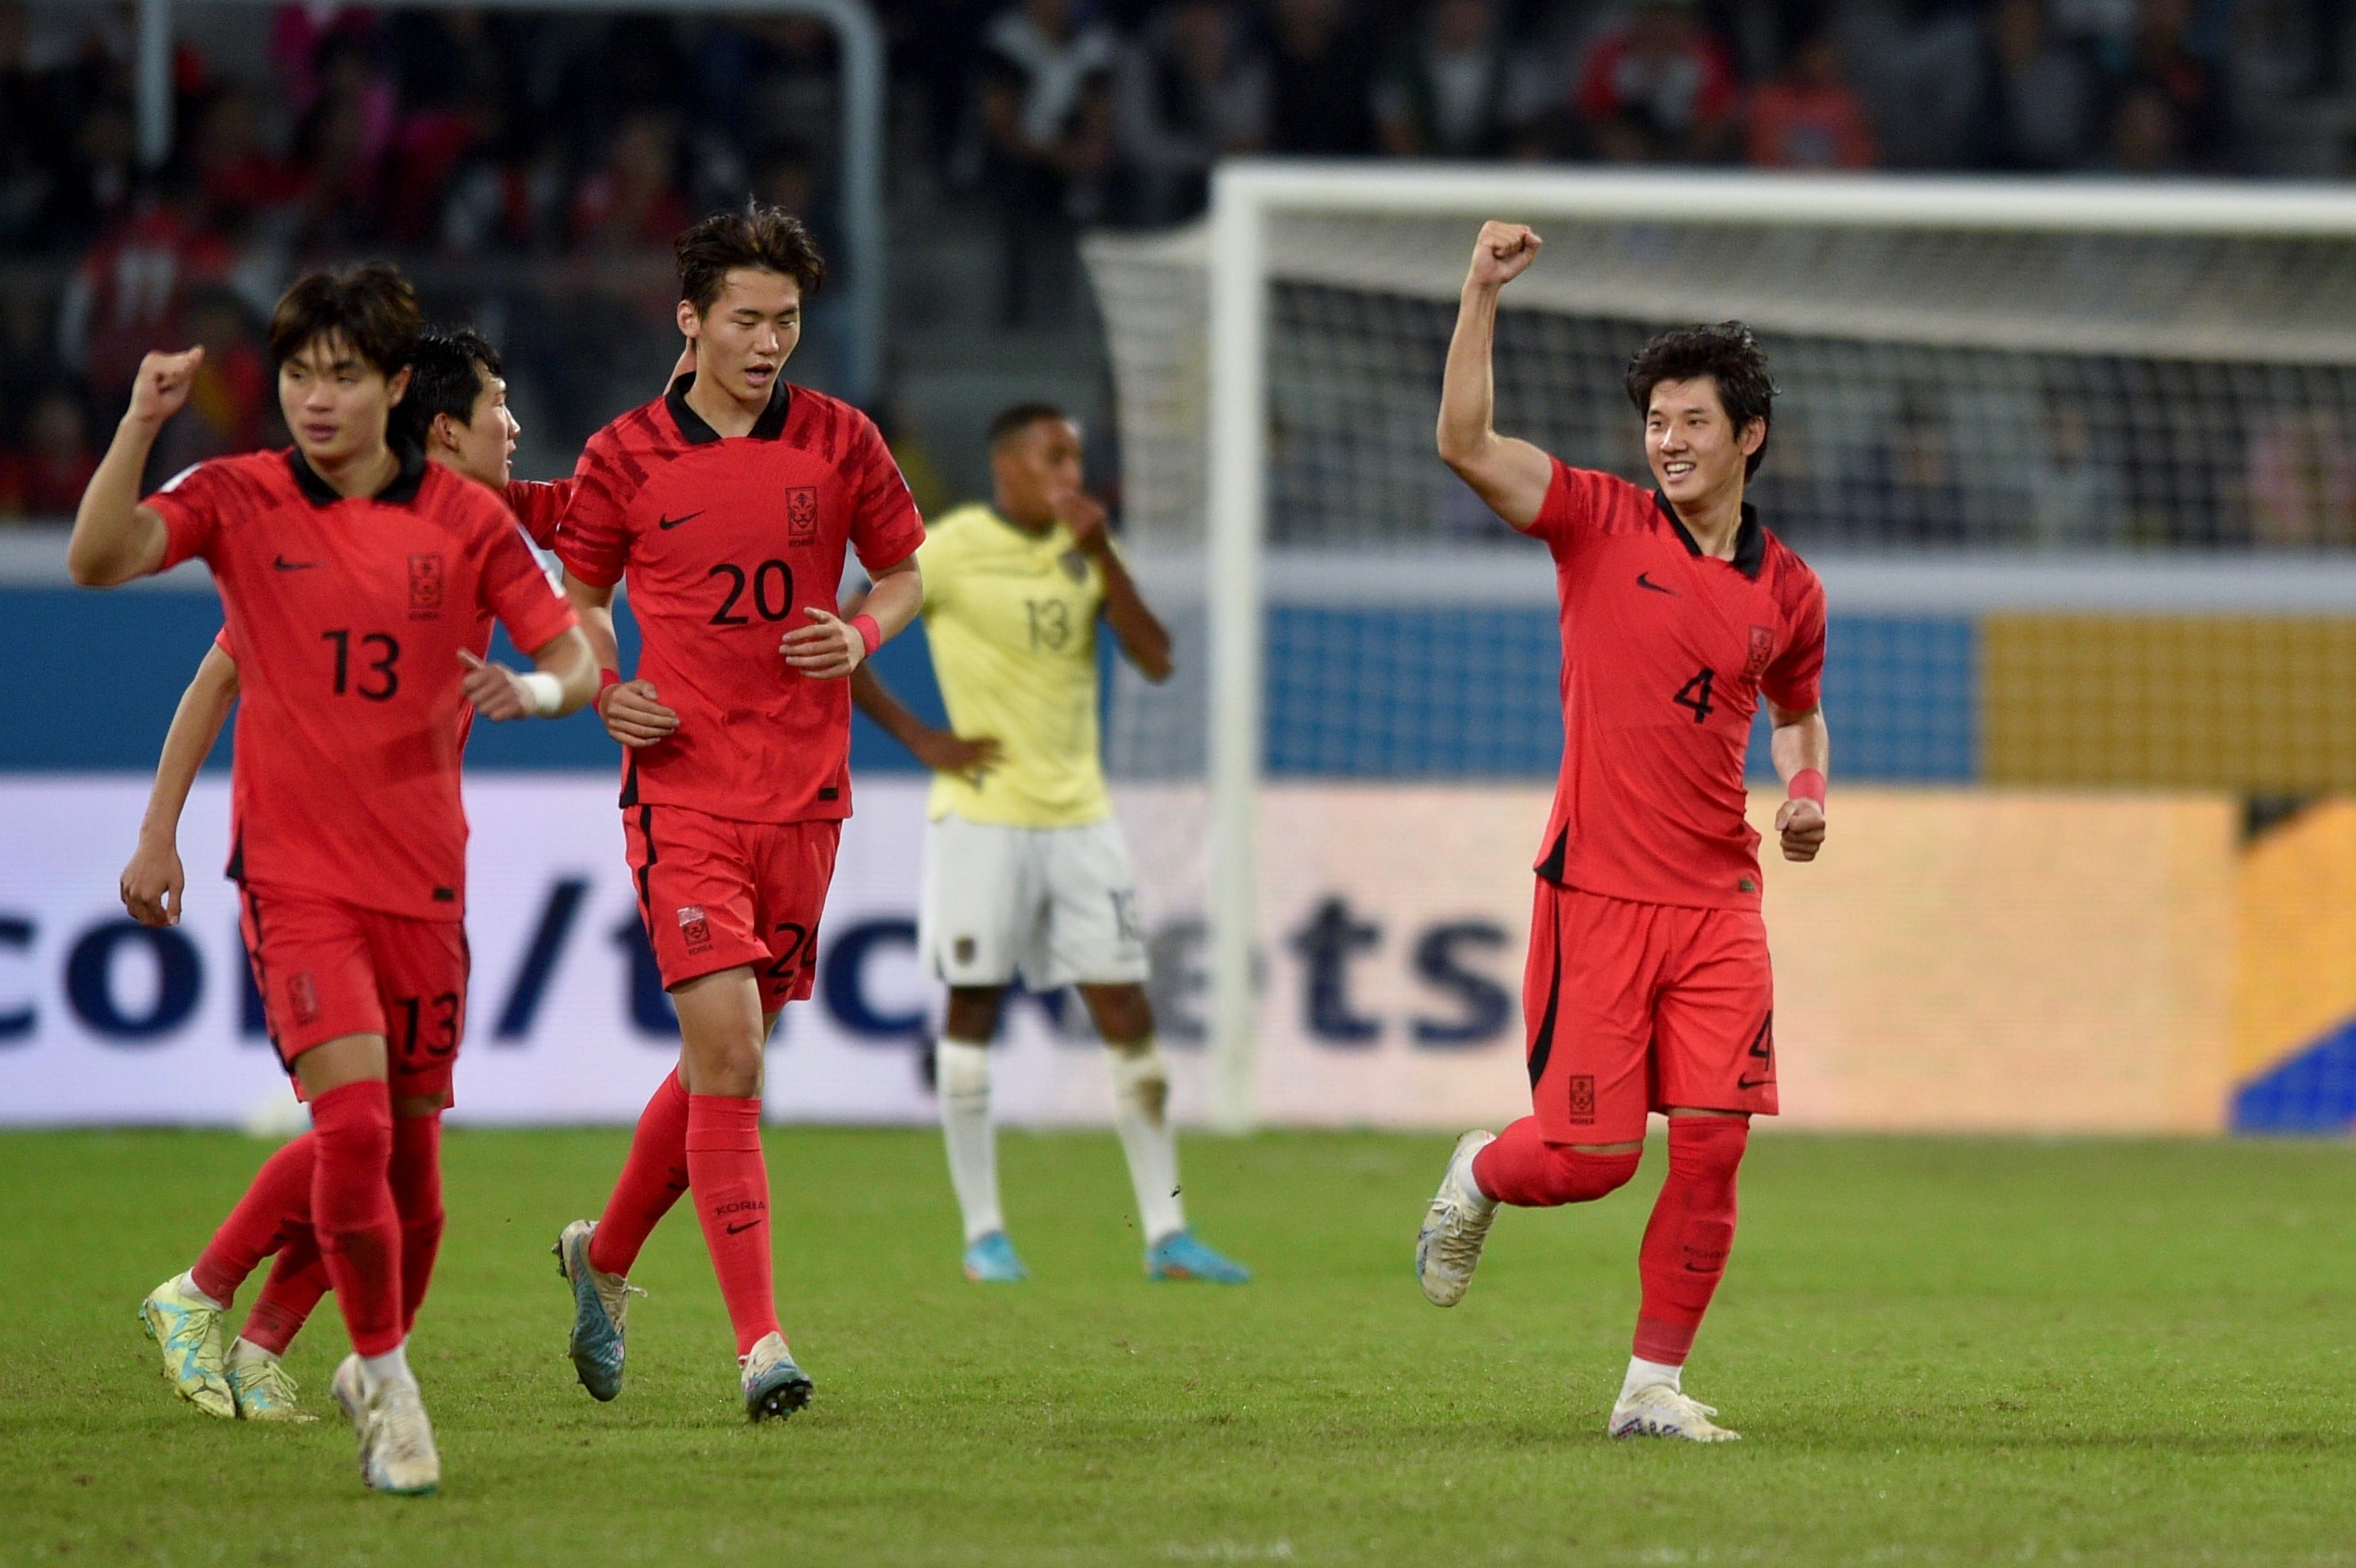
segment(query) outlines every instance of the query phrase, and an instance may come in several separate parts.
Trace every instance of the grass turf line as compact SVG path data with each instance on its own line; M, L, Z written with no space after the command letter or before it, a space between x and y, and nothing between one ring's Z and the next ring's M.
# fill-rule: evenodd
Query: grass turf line
M0 1562L660 1563L718 1559L874 1563L2015 1562L2356 1562L2356 1151L2340 1144L1949 1142L1767 1136L1751 1146L1734 1264L1698 1345L1688 1384L1747 1439L1720 1448L1602 1439L1635 1307L1634 1251L1663 1160L1614 1199L1570 1211L1504 1214L1467 1302L1436 1312L1411 1281L1411 1236L1449 1147L1445 1137L1291 1135L1187 1142L1188 1201L1198 1232L1261 1272L1243 1289L1147 1285L1117 1147L1109 1136L1006 1136L1002 1162L1012 1233L1037 1277L1016 1288L969 1285L936 1135L796 1128L768 1136L782 1305L794 1348L819 1383L814 1407L787 1424L748 1429L737 1410L729 1331L691 1213L675 1211L639 1263L628 1387L612 1406L589 1400L562 1354L568 1304L546 1249L562 1221L596 1210L626 1147L621 1133L451 1133L446 1143L448 1237L412 1352L445 1456L444 1493L423 1502L365 1495L340 1422L294 1430L216 1422L171 1398L134 1318L142 1294L190 1260L265 1151L240 1136L183 1134L0 1135ZM316 1412L344 1339L330 1297L289 1357Z

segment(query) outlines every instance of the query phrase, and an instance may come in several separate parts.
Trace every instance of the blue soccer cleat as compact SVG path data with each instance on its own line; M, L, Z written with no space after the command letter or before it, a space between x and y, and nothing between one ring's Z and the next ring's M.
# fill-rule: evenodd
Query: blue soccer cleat
M963 1268L968 1278L978 1283L1016 1283L1027 1280L1029 1272L1015 1252L1006 1232L1001 1230L991 1232L970 1243L963 1254Z
M621 1390L625 1360L625 1330L628 1296L635 1290L622 1275L599 1272L588 1262L589 1244L595 1227L593 1221L576 1221L565 1227L553 1249L574 1299L574 1318L567 1347L581 1384L596 1399L605 1403L616 1397Z
M765 1337L740 1360L741 1384L747 1418L755 1423L769 1419L786 1419L808 1405L813 1392L813 1381L794 1360L781 1334L774 1332Z
M1231 1285L1248 1283L1252 1277L1250 1270L1204 1244L1188 1231L1179 1230L1152 1245L1147 1253L1147 1270L1150 1278L1162 1281L1191 1281Z

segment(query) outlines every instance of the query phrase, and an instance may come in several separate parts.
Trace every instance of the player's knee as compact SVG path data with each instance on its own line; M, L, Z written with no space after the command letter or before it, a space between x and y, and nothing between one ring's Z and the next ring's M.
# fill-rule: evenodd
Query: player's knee
M1141 1051L1151 1043L1154 1032L1151 1004L1143 987L1135 984L1081 988L1100 1037L1116 1051Z
M1149 1042L1137 1047L1109 1047L1108 1056L1118 1105L1140 1113L1150 1122L1158 1125L1166 1118L1169 1090L1168 1062L1160 1049Z
M1669 1163L1672 1175L1685 1180L1730 1181L1747 1148L1749 1119L1741 1116L1685 1115L1670 1117L1668 1131Z
M943 1040L935 1045L937 1094L945 1101L987 1097L990 1077L988 1048L953 1040Z
M950 990L946 1032L952 1039L972 1042L988 1041L996 1030L1003 993L1001 987L958 987Z
M1643 1158L1641 1147L1624 1152L1597 1153L1565 1146L1547 1146L1551 1157L1541 1177L1546 1197L1551 1204L1593 1201L1626 1185L1634 1177Z

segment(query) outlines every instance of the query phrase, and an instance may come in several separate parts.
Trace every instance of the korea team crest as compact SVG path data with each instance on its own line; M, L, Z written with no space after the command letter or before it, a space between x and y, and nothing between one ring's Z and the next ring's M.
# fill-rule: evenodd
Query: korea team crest
M408 559L409 577L409 605L411 619L437 618L442 611L444 596L444 556L435 554L412 554Z
M788 487L786 493L788 540L795 544L808 544L816 541L819 518L819 492L815 486Z
M1755 679L1763 675L1772 659L1773 633L1771 627L1753 624L1749 627L1749 644L1744 673L1747 678Z
M677 912L682 940L691 951L698 951L711 944L711 931L705 912L701 906L682 906Z

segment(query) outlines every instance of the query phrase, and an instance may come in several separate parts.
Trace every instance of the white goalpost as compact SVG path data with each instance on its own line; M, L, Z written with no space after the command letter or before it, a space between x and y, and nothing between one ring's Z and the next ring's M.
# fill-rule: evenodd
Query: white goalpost
M1173 236L1094 238L1087 248L1116 364L1130 547L1195 640L1208 679L1172 695L1119 684L1111 734L1116 772L1201 784L1204 805L1173 853L1197 856L1208 975L1208 1119L1240 1131L1258 1115L1266 963L1258 817L1269 774L1365 781L1458 773L1538 780L1552 767L1533 728L1553 693L1536 632L1429 670L1395 659L1385 636L1433 607L1545 612L1551 574L1467 511L1431 449L1440 361L1475 226L1492 216L1533 223L1549 248L1508 295L1498 355L1500 420L1576 464L1644 473L1618 375L1630 349L1661 326L1739 316L1761 332L1784 386L1761 507L1825 575L1836 616L1853 614L1852 671L1886 711L1847 716L1858 762L1895 778L2008 778L1986 714L1956 725L1922 626L1965 626L1955 666L1986 709L2008 613L2283 615L2342 626L2356 613L2356 197L2340 187L1328 165L1239 160L1218 170L1207 222ZM2292 720L2281 777L2296 787L2356 769L2331 734L2339 706ZM1432 741L1461 718L1469 748ZM1520 695L1486 708L1492 680Z

